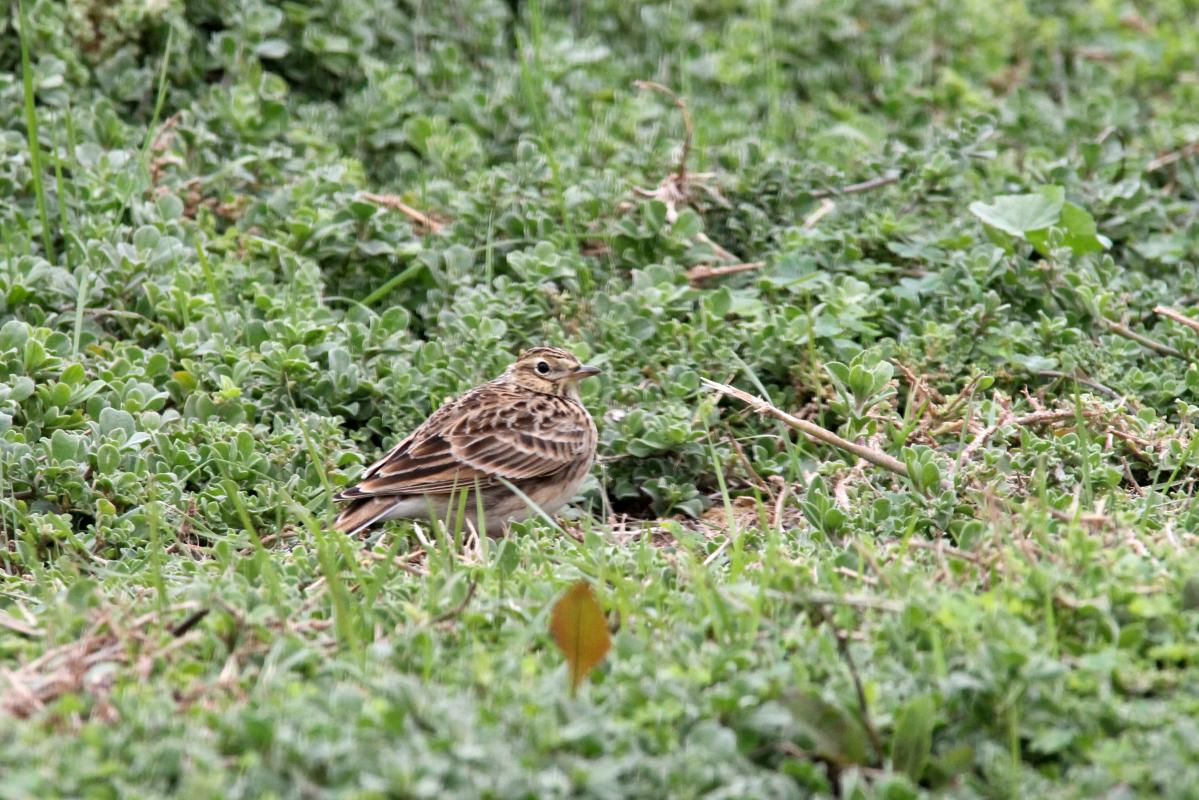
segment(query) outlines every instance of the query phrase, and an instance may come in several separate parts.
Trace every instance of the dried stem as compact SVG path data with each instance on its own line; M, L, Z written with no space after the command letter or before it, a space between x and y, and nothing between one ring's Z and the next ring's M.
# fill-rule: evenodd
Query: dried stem
M431 216L415 209L403 202L398 196L391 194L377 194L364 191L361 195L363 199L398 211L406 216L418 226L431 233L438 234L444 229L445 224Z
M1199 321L1187 316L1181 312L1169 307L1158 305L1153 309L1154 313L1172 320L1189 328L1198 333L1199 333Z
M814 191L809 195L815 199L821 199L829 197L859 193L868 191L895 183L900 179L900 172L894 171L865 181L840 188Z
M756 470L744 450L740 443L733 434L726 429L726 439L732 447L742 465L751 477L754 484L764 492L768 498L773 499L774 493L769 485Z
M632 84L638 89L655 91L666 95L672 99L676 107L680 110L685 127L685 136L682 151L676 171L677 178L681 182L685 180L686 174L686 165L692 145L693 135L693 123L685 102L672 90L664 85L653 81L637 80Z
M705 265L699 265L692 268L685 273L688 280L695 287L704 282L712 279L742 272L757 270L765 267L765 262L747 262L713 267Z
M1126 324L1116 322L1102 317L1101 321L1114 333L1137 343L1157 353L1185 360L1184 354L1174 348L1131 330Z
M815 610L832 632L836 640L839 652L845 662L854 686L862 722L879 763L885 760L884 752L880 737L872 721L869 711L867 700L861 679L848 645L848 641L844 632L837 628L824 606L816 605Z
M702 232L695 236L696 240L708 245L719 258L729 263L738 263L742 260Z
M954 474L960 471L973 454L980 448L1002 427L1012 421L1012 415L1006 410L996 421L985 429L967 445L963 448L956 462L954 469Z
M195 611L179 623L170 629L171 635L177 638L181 637L192 629L208 615L210 610L207 608L202 608Z
M761 413L775 417L813 440L827 444L856 456L903 477L909 477L906 467L902 462L887 454L847 440L813 423L798 418L776 407L770 403L732 386L720 383L705 378L701 381L707 388L733 397L745 403Z
M836 594L824 592L809 592L801 595L800 600L814 605L830 606L844 606L852 608L865 609L897 613L903 610L905 606L899 602L866 595L844 594Z
M456 606L434 617L430 621L431 624L438 624L448 622L457 618L467 608L475 593L478 585L477 581L471 581L464 597Z
M816 209L807 215L802 223L802 227L806 230L811 230L822 219L830 213L836 208L836 203L826 198L824 198Z
M1092 389L1113 399L1124 401L1125 398L1119 393L1107 386L1090 379L1081 377L1068 373L1052 370L1041 370L1035 373L1041 377L1045 377L1073 381L1081 385Z
M40 629L0 610L0 628L5 628L31 638L40 638L45 634Z
M1151 160L1145 167L1145 172L1155 172L1180 160L1189 156L1199 154L1199 141L1193 141L1175 150L1167 152Z

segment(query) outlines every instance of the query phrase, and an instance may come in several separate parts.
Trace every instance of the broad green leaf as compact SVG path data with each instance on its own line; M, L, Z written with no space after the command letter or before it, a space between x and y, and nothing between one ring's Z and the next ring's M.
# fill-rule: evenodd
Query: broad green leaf
M582 580L573 585L554 605L551 617L550 632L556 644L562 651L568 663L573 694L586 676L604 657L611 645L610 637L602 609L596 599L589 582Z
M975 756L973 748L967 744L959 744L946 751L941 752L936 759L926 767L925 774L926 783L935 788L947 785L972 768Z
M1045 229L1057 223L1065 203L1064 190L1059 186L1047 186L1035 193L1016 195L1002 195L995 197L991 203L973 202L968 209L986 224L1012 235L1023 238L1030 232Z
M120 453L114 445L106 443L97 448L96 454L96 468L99 473L106 475L115 473L120 464Z
M86 378L86 374L84 368L81 364L76 363L70 365L64 370L60 380L62 383L74 386L82 383Z
M1063 207L1059 225L1065 232L1064 243L1077 254L1081 254L1109 249L1111 245L1111 240L1099 234L1096 223L1092 215L1086 210L1068 201Z
M683 209L679 214L673 226L672 231L676 236L685 239L689 239L695 236L701 232L703 228L703 222L701 217L691 209Z
M9 398L19 403L27 399L34 393L36 386L33 380L26 376L20 376L14 381L9 394Z
M132 415L125 411L112 408L104 408L99 415L99 424L101 434L106 436L119 429L124 430L127 435L131 435L135 432L136 424Z
M28 328L25 324L17 320L9 320L0 329L0 352L17 349L28 339Z
M1181 604L1183 609L1190 611L1199 610L1199 575L1193 575L1184 582L1182 590L1182 599Z
M145 250L149 250L156 246L160 239L161 235L158 229L151 225L143 225L136 230L133 236L133 243L138 249Z
M54 431L50 438L51 455L55 462L63 464L75 461L79 449L80 437L59 429Z
M906 773L914 782L920 780L927 765L931 752L932 734L935 722L935 705L932 698L925 694L912 699L899 711L896 721L891 750L892 769Z
M274 38L264 40L255 46L254 50L256 55L261 58L272 59L281 59L287 56L290 51L290 46L286 40Z
M643 206L646 220L651 230L655 232L662 231L666 224L668 210L666 204L658 200L649 200Z
M858 720L845 710L828 702L815 693L805 692L791 697L788 703L798 728L811 742L816 754L840 766L869 764L867 736Z
M1096 223L1091 214L1081 207L1064 199L1064 188L1051 185L1043 187L1036 193L997 196L991 203L976 202L970 205L970 211L992 229L1028 241L1041 253L1048 253L1050 228L1059 228L1062 232L1062 243L1077 254L1101 251L1110 247L1110 240L1098 234Z
M499 552L497 559L497 564L501 577L505 579L512 575L519 563L520 555L518 548L510 539L503 539L500 545Z
M732 307L732 294L726 287L722 287L704 296L704 304L705 308L712 317L719 319L728 315Z

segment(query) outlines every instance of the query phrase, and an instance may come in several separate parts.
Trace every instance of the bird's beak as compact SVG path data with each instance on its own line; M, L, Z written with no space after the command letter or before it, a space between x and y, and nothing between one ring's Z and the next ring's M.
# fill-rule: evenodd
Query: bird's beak
M572 376L577 379L583 379L601 374L601 370L596 367L588 365L581 365L573 371Z

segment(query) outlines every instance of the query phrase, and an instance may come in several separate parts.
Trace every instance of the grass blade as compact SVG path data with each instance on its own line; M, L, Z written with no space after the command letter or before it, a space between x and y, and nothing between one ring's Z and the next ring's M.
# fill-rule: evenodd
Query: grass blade
M41 226L43 246L47 260L53 263L57 261L49 220L42 169L41 150L34 94L33 71L30 54L30 26L25 4L25 0L18 0L20 23L19 33L26 128L33 183Z

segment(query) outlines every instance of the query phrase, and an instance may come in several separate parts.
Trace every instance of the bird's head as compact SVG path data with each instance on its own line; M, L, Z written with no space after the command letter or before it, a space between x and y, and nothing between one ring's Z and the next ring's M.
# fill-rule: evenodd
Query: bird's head
M525 388L541 393L578 399L578 384L582 379L600 374L599 368L583 364L570 352L556 347L535 347L522 352L516 361L508 367L504 376Z

